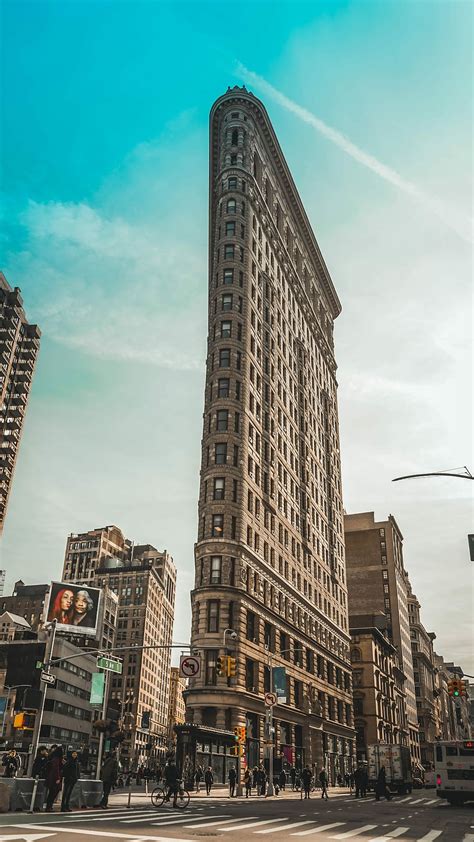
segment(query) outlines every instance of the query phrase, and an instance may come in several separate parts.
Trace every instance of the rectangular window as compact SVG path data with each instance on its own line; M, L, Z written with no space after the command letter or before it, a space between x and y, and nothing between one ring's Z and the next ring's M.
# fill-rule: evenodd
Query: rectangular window
M302 682L295 679L294 682L294 701L295 707L299 708L302 706L303 698L302 686Z
M214 478L213 495L213 500L223 500L225 496L225 479L221 477Z
M210 600L208 603L208 617L207 628L208 632L217 632L219 628L219 600Z
M237 177L232 176L228 178L228 188L229 190L233 189L233 190L237 189Z
M229 378L220 378L218 381L218 398L225 398L229 397L230 393L230 382Z
M233 295L231 294L224 294L221 298L221 307L222 311L228 311L232 310L233 302Z
M240 431L240 413L236 412L234 416L234 432L239 433Z
M232 323L229 321L222 321L221 324L221 329L220 334L221 338L231 338L231 331Z
M212 537L217 537L219 538L223 536L223 532L224 518L223 514L213 514L212 517Z
M224 259L234 259L235 253L235 248L233 244L225 244L224 249Z
M216 413L216 431L228 431L228 410L218 410Z
M234 279L234 270L230 268L228 269L224 269L223 274L223 283L226 284L232 284ZM233 249L233 245L231 248Z
M257 632L256 617L254 613L250 611L247 611L246 626L246 637L249 641L253 642L257 642Z
M236 222L234 221L227 221L225 226L225 230L226 236L235 236L236 232Z
M211 556L211 573L210 580L211 584L216 585L221 585L222 567L222 556Z
M255 667L256 665L254 660L247 658L245 664L245 682L246 690L250 692L258 692L258 687L256 686L255 675Z
M216 685L216 670L217 654L217 650L206 650L206 674L205 681L206 685Z
M219 349L219 367L230 367L230 348Z
M215 443L215 464L226 464L227 460L227 443Z

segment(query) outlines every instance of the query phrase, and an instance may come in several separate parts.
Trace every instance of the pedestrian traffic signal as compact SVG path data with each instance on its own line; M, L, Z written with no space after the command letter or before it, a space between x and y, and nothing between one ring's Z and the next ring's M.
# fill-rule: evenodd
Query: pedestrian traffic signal
M216 664L216 671L218 676L222 676L227 675L227 668L228 670L227 664L228 660L227 656L218 656Z
M235 677L236 675L236 660L233 656L228 656L227 659L227 676L230 677Z
M36 713L21 712L15 715L13 725L14 728L20 730L34 730L36 717Z

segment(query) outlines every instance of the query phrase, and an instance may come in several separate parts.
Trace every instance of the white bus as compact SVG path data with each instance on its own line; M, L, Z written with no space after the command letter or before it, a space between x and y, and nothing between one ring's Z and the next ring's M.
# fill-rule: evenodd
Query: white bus
M450 804L462 804L468 801L474 801L474 741L459 741L439 742L435 744L435 758L436 792L439 797L447 799Z

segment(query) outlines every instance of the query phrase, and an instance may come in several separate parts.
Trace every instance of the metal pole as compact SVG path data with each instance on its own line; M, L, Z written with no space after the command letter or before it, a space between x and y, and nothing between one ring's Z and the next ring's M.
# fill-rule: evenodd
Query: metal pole
M105 733L101 732L99 736L99 742L97 758L96 776L96 780L100 780L101 769L105 738ZM102 719L106 719L108 698L109 678L109 673L108 669L105 673L105 678L104 695L102 709Z
M28 764L28 776L31 776L34 760L36 756L40 739L40 735L42 724L48 684L40 681L43 687L39 711L36 717L32 741L32 749ZM51 664L55 640L57 621L53 619L52 626L52 631L46 647L47 654L45 660L45 667L48 671Z
M34 805L35 803L38 786L39 781L39 777L37 775L34 780L32 792L32 796L30 804L29 813L33 813L34 811Z

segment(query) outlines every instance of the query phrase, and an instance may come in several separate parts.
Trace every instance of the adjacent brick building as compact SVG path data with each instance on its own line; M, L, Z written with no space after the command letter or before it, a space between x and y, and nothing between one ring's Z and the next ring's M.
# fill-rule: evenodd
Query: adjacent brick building
M203 652L202 676L192 681L186 693L187 721L219 728L247 727L247 760L252 766L264 759L264 692L271 689L270 664L286 667L286 701L275 708L275 762L326 764L332 778L351 767L354 740L337 401L336 367L332 324L342 308L264 105L244 88L235 87L215 102L210 115L209 323L199 505L199 527L195 555L195 587L192 593L192 645ZM215 662L229 644L237 660L236 677L218 677ZM238 633L232 645L226 628Z
M170 672L169 707L168 708L168 738L171 743L175 738L174 725L185 723L185 704L183 694L186 688L186 680L180 675L178 667L171 667Z
M399 656L401 669L405 677L404 686L406 697L406 715L409 732L409 744L413 765L419 765L421 759L419 740L418 712L416 701L408 606L409 583L403 560L403 537L394 517L390 515L387 520L376 523L373 512L345 515L344 521L349 602L349 614L369 614L377 611L385 614L387 622L387 631L390 642L395 646Z
M40 331L37 325L28 323L23 307L23 300L18 287L12 288L0 271L0 504L0 536L3 529L6 513L30 389L40 343Z

